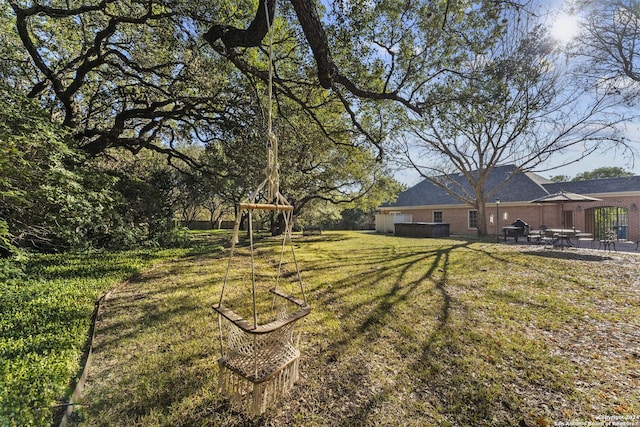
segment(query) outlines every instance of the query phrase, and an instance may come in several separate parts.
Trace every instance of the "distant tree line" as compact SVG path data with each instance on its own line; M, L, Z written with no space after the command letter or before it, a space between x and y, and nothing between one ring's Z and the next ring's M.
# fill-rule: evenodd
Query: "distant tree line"
M621 177L628 176L633 176L634 174L620 167L600 167L602 168L597 168L591 171L583 172L578 174L572 178L566 175L557 175L550 178L554 182L572 182L589 180Z

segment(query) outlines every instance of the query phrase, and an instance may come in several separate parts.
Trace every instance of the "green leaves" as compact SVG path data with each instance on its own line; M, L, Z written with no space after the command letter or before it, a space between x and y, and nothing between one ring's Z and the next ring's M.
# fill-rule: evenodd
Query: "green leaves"
M72 148L73 143L67 139L68 132L51 122L37 103L24 97L5 85L0 85L0 170L0 246L5 257L16 245L46 251L55 251L69 248L118 247L144 244L154 241L173 227L172 214L166 195L170 190L160 187L165 184L153 172L167 168L153 160L145 164L147 176L131 177L124 171L105 166L100 159L90 159Z
M575 176L571 181L581 181L595 179L601 179L618 177L631 176L634 174L622 168L618 167L601 167L595 169L591 171L581 173Z
M0 426L51 425L58 406L67 394L70 381L79 371L79 363L86 341L94 305L99 296L120 282L158 261L177 254L177 252L155 252L132 251L111 253L99 252L76 254L34 256L22 266L0 259Z

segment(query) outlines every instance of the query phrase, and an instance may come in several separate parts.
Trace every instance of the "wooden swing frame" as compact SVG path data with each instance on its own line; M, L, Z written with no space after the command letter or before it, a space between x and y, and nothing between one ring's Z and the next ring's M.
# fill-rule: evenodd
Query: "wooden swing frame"
M271 332L287 324L295 321L309 314L311 309L307 304L306 297L295 253L292 251L298 281L302 299L296 298L281 291L275 287L269 290L276 296L294 304L300 309L284 318L273 321L259 326L257 317L254 252L252 211L256 210L267 211L280 211L292 214L294 209L278 191L274 200L283 202L287 204L275 204L248 202L238 204L238 211L234 227L232 243L225 279L220 296L219 303L213 307L217 312L245 332L249 334L263 334ZM253 325L232 310L224 306L223 301L236 244L238 239L241 216L244 210L249 211L249 229L252 276L253 316ZM285 229L283 239L280 263L276 280L276 286L280 277L280 269L287 239L291 245L291 222L285 213ZM267 178L250 197L254 200L267 183Z

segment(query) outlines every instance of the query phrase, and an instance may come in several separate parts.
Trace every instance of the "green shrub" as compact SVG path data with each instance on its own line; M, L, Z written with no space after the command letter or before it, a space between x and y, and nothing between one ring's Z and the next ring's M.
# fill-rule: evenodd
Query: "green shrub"
M16 246L46 252L58 252L71 249L106 248L131 248L146 244L158 246L166 233L170 233L173 227L173 213L170 203L173 182L169 178L167 168L151 162L140 168L145 172L131 173L117 163L111 164L99 158L89 159L74 143L63 128L51 122L46 112L35 101L24 96L0 81L0 256L8 256L14 252Z

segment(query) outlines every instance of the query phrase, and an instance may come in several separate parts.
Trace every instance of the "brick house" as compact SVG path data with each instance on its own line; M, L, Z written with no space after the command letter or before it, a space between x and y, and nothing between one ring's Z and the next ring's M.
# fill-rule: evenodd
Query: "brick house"
M487 182L487 189L499 188L492 200L487 200L486 209L488 234L492 234L519 218L528 223L531 229L544 225L554 229L562 224L567 228L574 228L593 234L597 239L610 229L616 230L619 240L640 241L640 176L625 177L571 182L554 183L534 173L520 173L514 165L495 167ZM379 213L376 217L376 232L393 233L394 223L403 222L448 223L452 234L462 235L474 234L477 230L478 213L474 208L462 202L431 182L424 180L400 194L396 202L379 206ZM562 190L594 197L602 201L584 202L572 202L561 204L537 204L530 201ZM462 175L454 175L455 182L461 191L470 191L470 187ZM499 210L499 220L496 199L500 199Z

